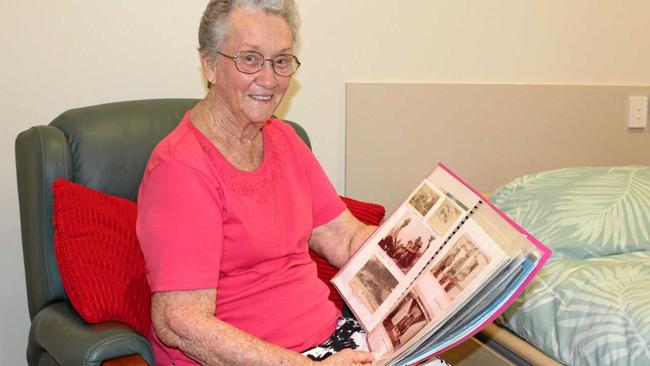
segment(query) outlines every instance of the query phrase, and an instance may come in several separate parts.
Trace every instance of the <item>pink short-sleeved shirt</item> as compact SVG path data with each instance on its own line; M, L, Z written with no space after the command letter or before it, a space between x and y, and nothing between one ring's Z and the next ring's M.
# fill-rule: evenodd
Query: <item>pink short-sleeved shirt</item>
M316 276L316 268L308 253L308 241L313 228L328 222L343 212L344 205L312 153L289 125L280 120L270 119L263 128L264 160L255 172L241 171L229 163L219 151L191 122L187 112L178 127L159 143L149 159L139 191L138 204L137 234L145 259L149 283L153 292L217 288L216 317L264 340L297 351L302 351L326 340L335 329L339 311L328 299L329 288ZM197 365L178 350L165 347L151 331L150 339L158 365Z

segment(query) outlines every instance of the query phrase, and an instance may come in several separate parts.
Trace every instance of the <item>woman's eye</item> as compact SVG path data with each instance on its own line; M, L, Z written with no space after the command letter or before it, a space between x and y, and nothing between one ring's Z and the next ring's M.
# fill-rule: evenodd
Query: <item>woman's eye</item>
M260 60L260 57L256 55L252 54L244 54L242 58L246 63L253 64L259 64Z
M289 66L290 62L290 59L287 57L279 57L274 60L274 64L277 66L281 67L285 67Z

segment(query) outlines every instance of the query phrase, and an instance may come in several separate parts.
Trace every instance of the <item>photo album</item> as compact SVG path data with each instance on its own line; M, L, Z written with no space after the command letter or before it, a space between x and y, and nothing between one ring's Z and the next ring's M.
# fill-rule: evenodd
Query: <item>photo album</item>
M443 164L439 164L360 248L348 262L331 280L352 312L367 332L370 349L379 357L378 365L406 365L418 363L457 345L473 335L498 317L519 295L550 256L551 251L493 205Z

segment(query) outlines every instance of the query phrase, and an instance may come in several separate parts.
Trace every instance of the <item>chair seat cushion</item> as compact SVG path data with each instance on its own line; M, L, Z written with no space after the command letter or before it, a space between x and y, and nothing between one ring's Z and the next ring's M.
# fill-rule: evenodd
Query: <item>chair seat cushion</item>
M143 335L149 332L151 321L150 315L151 301L150 290L146 277L144 259L139 247L135 231L136 215L136 204L126 199L106 194L63 179L58 179L53 185L54 206L53 211L53 221L55 232L55 252L64 288L72 305L84 320L90 323L109 321L118 321L128 325Z

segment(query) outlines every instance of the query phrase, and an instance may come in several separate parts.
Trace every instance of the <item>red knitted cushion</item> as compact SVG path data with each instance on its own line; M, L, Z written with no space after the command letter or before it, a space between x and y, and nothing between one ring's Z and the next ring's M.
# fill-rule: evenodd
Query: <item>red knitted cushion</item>
M137 212L135 203L126 199L106 194L60 178L53 183L54 204L53 209L53 221L55 233L55 241L54 248L64 288L72 305L84 320L91 323L107 321L117 321L127 324L143 335L147 335L151 322L150 314L151 302L150 288L146 278L144 259L139 247L135 231L135 225Z
M385 208L378 204L360 201L346 197L341 196L341 198L353 215L360 221L369 225L379 225L385 214ZM330 289L330 294L329 299L340 309L344 307L344 302L331 282L332 277L339 271L334 267L325 259L319 255L310 251L310 255L317 265L317 272L318 276Z
M373 225L378 226L381 222L384 217L385 213L385 208L381 205L374 203L365 202L346 197L341 196L341 198L353 215L359 220L364 223L368 225Z

